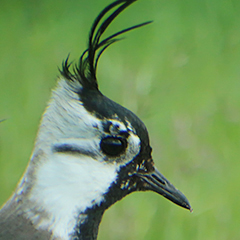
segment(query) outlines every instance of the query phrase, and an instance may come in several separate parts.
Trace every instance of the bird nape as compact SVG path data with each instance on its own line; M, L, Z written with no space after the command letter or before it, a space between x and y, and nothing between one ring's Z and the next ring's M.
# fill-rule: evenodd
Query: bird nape
M100 12L93 24L89 35L88 48L83 52L78 64L72 67L67 58L60 71L61 76L43 115L32 154L27 168L15 191L11 197L0 210L0 240L57 239L84 239L92 240L97 238L98 228L104 211L117 201L135 191L143 191L150 190L155 192L184 208L191 210L191 207L186 197L169 182L156 168L152 159L148 133L146 128L142 121L132 112L104 96L99 90L96 75L97 63L104 50L113 43L119 40L117 37L126 32L148 24L147 22L127 28L103 39L102 35L114 19L135 0L119 0L113 2Z

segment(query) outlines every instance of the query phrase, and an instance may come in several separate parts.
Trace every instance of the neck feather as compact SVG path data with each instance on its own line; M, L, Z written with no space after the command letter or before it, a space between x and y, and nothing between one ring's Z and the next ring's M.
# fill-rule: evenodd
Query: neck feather
M86 210L84 214L80 214L78 220L77 224L74 230L75 230L73 235L71 239L76 240L95 240L97 239L98 229L105 209L102 209L104 208L98 206L94 206L94 207L90 209L90 208Z

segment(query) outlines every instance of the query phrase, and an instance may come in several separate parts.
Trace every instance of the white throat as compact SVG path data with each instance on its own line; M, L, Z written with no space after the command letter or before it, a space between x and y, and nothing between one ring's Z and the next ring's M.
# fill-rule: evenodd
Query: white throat
M39 221L39 215L30 215L31 220L36 223L39 229L46 229L53 232L53 237L59 237L62 239L69 239L76 225L79 214L95 204L100 204L103 200L103 194L107 192L110 185L116 180L117 172L116 173L117 167L115 163L109 163L99 162L89 157L83 156L82 157L71 155L67 155L63 153L57 153L59 154L54 154L52 158L41 162L36 172L36 181L30 195L30 201L36 203L36 206L43 206L39 210L44 212L46 217L41 216L41 221Z

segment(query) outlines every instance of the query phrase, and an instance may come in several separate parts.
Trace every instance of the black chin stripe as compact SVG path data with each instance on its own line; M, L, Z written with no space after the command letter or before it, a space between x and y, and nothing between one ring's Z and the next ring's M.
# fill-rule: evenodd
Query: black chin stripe
M73 154L82 155L89 156L93 158L96 158L97 154L93 152L89 151L78 146L71 145L67 144L63 144L59 145L54 145L53 148L53 152L60 153L70 154L75 155Z

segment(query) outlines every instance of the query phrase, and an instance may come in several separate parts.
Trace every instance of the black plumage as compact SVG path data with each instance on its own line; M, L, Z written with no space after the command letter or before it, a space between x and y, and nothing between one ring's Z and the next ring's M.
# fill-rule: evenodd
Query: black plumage
M153 21L148 21L122 30L102 40L101 38L105 31L114 19L125 9L136 0L117 0L109 5L104 9L100 13L95 20L91 28L88 41L88 48L84 51L79 60L79 62L73 69L73 74L70 70L71 63L69 63L69 57L63 62L62 67L61 73L66 79L70 80L76 80L80 82L84 89L98 90L98 86L96 74L98 61L102 53L112 44L120 40L118 36L122 34L132 30L148 24ZM104 20L103 19L114 7L118 8ZM103 21L101 25L99 21Z

